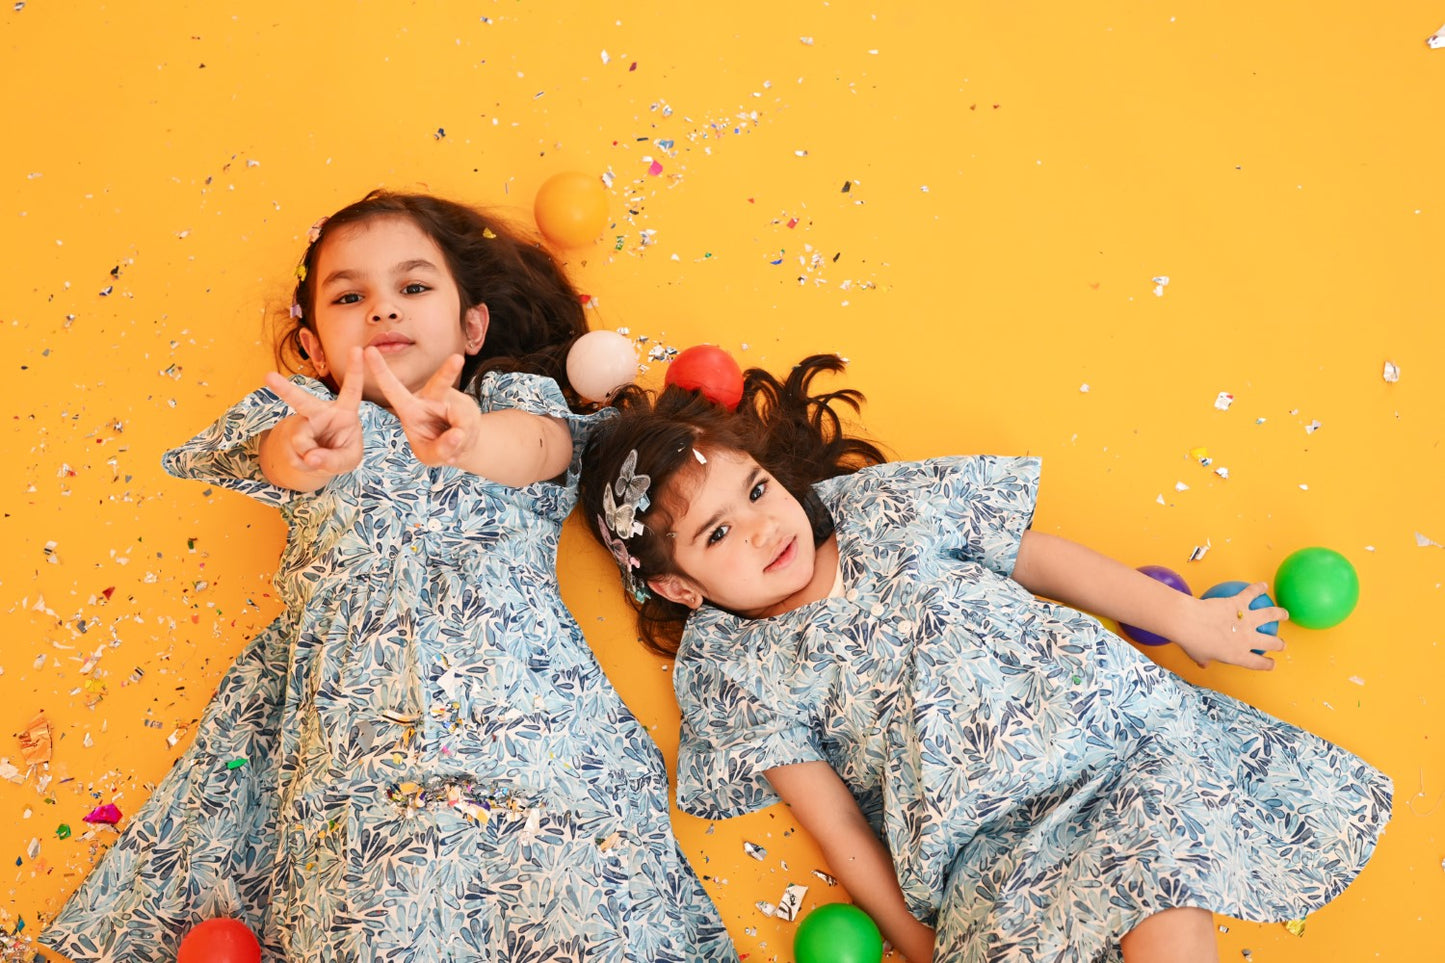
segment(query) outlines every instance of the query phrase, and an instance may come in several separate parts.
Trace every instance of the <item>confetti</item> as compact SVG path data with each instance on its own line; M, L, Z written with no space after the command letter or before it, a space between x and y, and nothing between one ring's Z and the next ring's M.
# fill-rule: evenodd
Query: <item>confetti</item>
M1440 49L1445 48L1445 26L1442 26L1436 33L1427 38L1427 44L1430 49Z
M1433 540L1422 533L1416 532L1414 537L1416 542L1417 547L1445 547L1439 542Z
M49 723L42 712L18 735L22 756L27 764L31 766L47 764L51 761L52 747Z
M789 884L780 898L774 914L776 918L791 921L795 919L801 909L808 887L798 884Z
M1285 922L1284 926L1287 931L1293 935L1298 937L1302 937L1305 931L1306 923L1305 919L1297 919Z
M116 825L122 817L120 809L114 803L108 803L97 807L83 817L85 822L95 824Z
M759 861L766 859L767 855L767 851L764 847L749 841L744 841L743 846L745 853L752 858Z
M1220 391L1214 402L1214 406L1217 410L1224 411L1228 411L1236 398L1232 393Z
M1394 383L1398 382L1400 373L1398 366L1392 362L1387 360L1384 364L1382 378L1388 383Z
M1161 276L1153 276L1152 280L1155 285L1153 293L1158 297L1162 297L1164 293L1164 289L1170 282L1169 276Z

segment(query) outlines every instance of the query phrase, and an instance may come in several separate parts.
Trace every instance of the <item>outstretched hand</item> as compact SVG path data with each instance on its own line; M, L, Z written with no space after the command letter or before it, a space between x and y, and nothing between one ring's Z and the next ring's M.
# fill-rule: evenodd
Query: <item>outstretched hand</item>
M295 413L270 432L271 455L280 460L282 468L310 474L333 476L349 472L359 465L363 454L362 432L359 415L364 376L361 364L361 349L353 351L337 397L330 401L319 398L273 372L266 375L266 385L291 407Z
M1253 584L1231 597L1198 600L1198 617L1194 619L1187 632L1178 632L1173 640L1192 659L1202 667L1216 661L1251 669L1268 671L1274 669L1274 661L1264 654L1282 651L1285 647L1284 641L1276 636L1257 631L1259 627L1270 622L1288 620L1288 611L1275 605L1251 610L1250 604L1268 589L1263 582Z
M413 393L392 373L381 353L373 347L365 350L366 365L391 408L401 423L417 460L429 466L454 465L476 445L481 432L481 413L476 401L454 387L463 367L464 357L460 353L449 357L419 391Z

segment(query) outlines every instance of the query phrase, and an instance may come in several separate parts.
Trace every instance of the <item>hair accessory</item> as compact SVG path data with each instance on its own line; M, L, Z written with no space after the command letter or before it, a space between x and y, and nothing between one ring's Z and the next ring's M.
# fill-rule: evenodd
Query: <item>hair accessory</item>
M636 575L641 563L627 551L626 539L643 532L644 528L636 515L647 510L649 503L647 491L651 481L650 476L636 473L638 454L635 448L626 455L615 483L603 490L603 515L597 516L600 536L619 566L628 590L638 602L645 601L649 594L646 584Z
M625 539L642 532L643 527L636 517L638 513L646 511L650 503L646 493L651 481L650 476L636 473L638 454L633 448L624 460L615 483L603 492L603 506L606 517L606 525L616 536Z
M300 319L303 317L303 313L300 303L293 302L289 310L289 316L293 319Z
M612 534L605 519L600 514L596 518L598 530L605 545L620 568L627 590L639 603L645 601L651 593L635 570L640 569L640 561L629 554L624 541Z

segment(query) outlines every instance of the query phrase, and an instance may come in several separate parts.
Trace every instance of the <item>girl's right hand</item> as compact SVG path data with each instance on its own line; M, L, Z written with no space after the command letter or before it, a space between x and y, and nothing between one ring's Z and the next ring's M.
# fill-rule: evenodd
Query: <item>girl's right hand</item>
M336 400L326 401L313 395L273 372L266 375L266 385L291 407L295 413L282 421L268 433L262 444L262 467L268 478L302 482L283 486L301 490L314 490L330 478L351 471L360 464L363 452L359 407L365 378L360 347L353 351Z

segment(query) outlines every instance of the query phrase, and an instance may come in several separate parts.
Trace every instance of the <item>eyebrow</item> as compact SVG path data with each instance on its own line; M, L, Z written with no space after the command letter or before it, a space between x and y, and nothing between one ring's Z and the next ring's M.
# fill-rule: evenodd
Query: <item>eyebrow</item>
M727 510L724 508L717 511L698 527L692 537L691 541L696 542L699 537L714 527ZM743 487L745 491L750 491L765 474L761 466L756 466L748 476Z
M408 274L424 269L439 273L439 268L432 261L422 258L416 258L397 264L392 270L393 274ZM344 268L333 272L323 279L319 286L323 287L337 281L353 281L362 276L362 272Z

